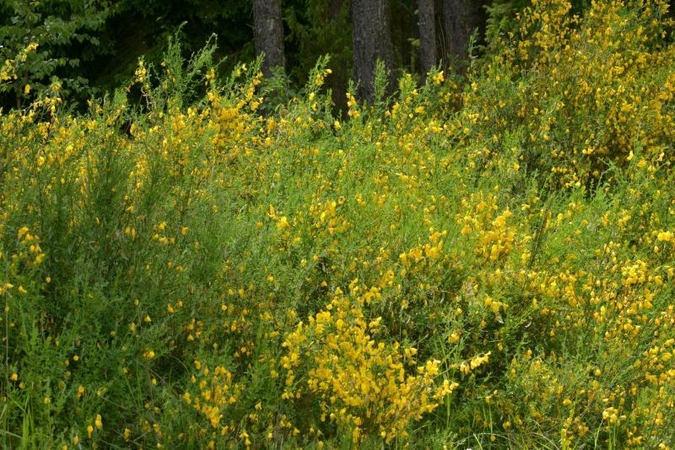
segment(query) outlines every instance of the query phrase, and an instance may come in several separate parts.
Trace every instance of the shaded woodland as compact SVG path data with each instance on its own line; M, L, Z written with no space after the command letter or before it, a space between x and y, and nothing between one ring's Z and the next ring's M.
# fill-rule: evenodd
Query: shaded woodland
M152 0L86 1L61 0L46 2L31 2L8 0L0 5L0 60L16 65L17 78L4 81L0 86L0 103L5 109L24 106L58 79L62 95L80 102L122 86L130 80L140 57L151 63L159 64L171 37L181 40L186 58L203 47L209 40L217 39L217 55L226 73L239 62L251 62L258 54L266 54L262 72L270 78L274 67L282 67L288 95L306 82L307 75L321 56L330 55L332 75L328 83L338 104L342 103L349 80L357 81L362 97L372 99L375 62L380 59L389 73L390 93L395 87L395 80L403 73L415 73L422 82L428 70L437 65L463 72L477 55L485 50L486 34L502 33L514 26L514 17L528 2L521 0L470 1L466 0L290 0L280 1L215 0L167 1Z

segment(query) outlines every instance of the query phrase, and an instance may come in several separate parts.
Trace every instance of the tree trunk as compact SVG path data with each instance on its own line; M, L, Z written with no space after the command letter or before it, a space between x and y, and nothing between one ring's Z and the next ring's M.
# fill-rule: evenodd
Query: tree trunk
M435 26L435 0L418 0L418 7L420 46L420 67L422 74L422 78L423 84L426 79L426 75L437 63L436 31Z
M270 77L275 67L285 67L284 44L284 33L282 19L281 0L253 0L254 26L254 39L256 55L264 55L264 60L262 66L262 70L265 77Z
M344 0L330 0L328 11L329 18L332 20L336 20L340 13L342 9L343 4Z
M452 59L459 60L466 60L470 55L468 54L470 39L476 28L482 26L485 19L485 12L483 8L485 2L478 0L443 0L443 19L445 31L446 54Z
M385 67L393 76L393 47L390 32L387 5L388 0L352 0L353 47L354 77L359 86L359 96L369 101L373 101L375 96L375 71L377 59L383 61ZM389 89L394 88L391 75L390 76Z

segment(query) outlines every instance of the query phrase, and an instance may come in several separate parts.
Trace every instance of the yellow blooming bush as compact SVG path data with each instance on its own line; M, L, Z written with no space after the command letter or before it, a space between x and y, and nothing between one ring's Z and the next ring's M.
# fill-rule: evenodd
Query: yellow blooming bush
M521 168L557 186L570 186L581 183L591 187L609 178L605 171L611 165L625 166L635 157L646 167L670 163L668 147L673 138L673 77L671 66L673 48L664 39L673 24L667 13L667 1L594 1L582 17L572 15L570 2L565 0L539 0L534 2L518 17L519 29L500 37L504 49L486 61L484 70L489 76L473 82L464 99L465 113L461 124L469 131L476 124L491 124L469 134L469 139L484 140L490 152L495 151L501 141L510 136L515 140Z
M337 289L326 308L310 318L307 326L300 322L294 331L288 335L282 345L287 351L280 361L285 373L284 398L300 405L309 401L318 403L318 417L302 419L313 420L313 425L320 428L322 422L335 423L339 432L349 434L356 445L369 435L379 436L387 443L408 435L407 429L411 421L420 419L424 413L432 412L458 385L447 380L437 387L435 379L439 374L440 360L429 360L419 366L415 357L417 350L411 347L403 348L397 343L390 345L376 339L382 320L381 316L369 321L362 310L372 296L357 294L358 290L354 287L351 296Z
M464 78L435 70L421 87L410 74L401 76L396 96L365 105L349 92L344 116L334 112L323 83L331 74L322 58L296 97L272 105L264 94L279 95L276 83L260 78L258 62L239 66L225 79L214 69L212 46L184 61L175 42L158 68L141 60L129 86L95 100L83 114L67 113L55 84L27 110L0 113L0 342L0 404L3 447L312 448L406 446L425 448L671 448L675 438L675 290L675 197L672 166L674 72L671 16L664 1L595 1L578 17L564 0L535 0L521 13L516 30L499 35ZM12 61L2 66L2 83L12 78Z

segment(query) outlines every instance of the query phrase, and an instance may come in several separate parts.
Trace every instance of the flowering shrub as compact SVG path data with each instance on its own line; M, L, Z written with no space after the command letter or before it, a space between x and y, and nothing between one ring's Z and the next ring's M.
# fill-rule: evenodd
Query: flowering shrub
M518 162L528 173L537 173L555 186L570 186L581 183L592 187L602 179L607 179L606 169L613 164L625 167L630 160L637 157L641 165L654 167L670 161L668 149L673 139L673 74L671 68L673 46L668 44L666 35L673 24L666 14L667 2L644 2L622 1L593 2L582 18L570 15L571 4L564 0L537 0L519 16L520 29L501 38L503 49L486 62L484 70L489 76L474 81L465 96L465 117L461 124L469 131L477 123L490 124L485 127L477 127L483 134L469 134L469 139L484 139L487 143L487 151L492 152L507 135L516 135Z
M378 296L376 288L372 288L362 296L358 296L359 289L353 282L352 293L357 298L349 298L338 288L326 309L309 318L309 324L305 326L301 321L282 345L288 352L280 360L285 373L285 387L283 398L301 403L309 396L318 403L320 416L315 426L328 420L337 424L338 430L352 436L353 443L359 443L365 435L379 435L387 443L400 436L406 437L409 423L436 409L442 399L456 388L457 384L446 380L436 388L434 379L439 375L440 361L436 360L417 366L415 357L417 350L411 347L402 349L398 343L389 346L374 339L382 321L381 316L367 323L362 308ZM300 372L308 386L298 386L296 372Z
M301 94L270 111L257 64L239 66L224 82L218 78L208 48L185 63L174 48L158 69L141 62L129 87L92 102L86 115L67 114L56 84L28 109L0 115L0 280L2 353L0 393L3 447L299 447L380 446L669 448L675 440L674 283L675 210L672 163L673 97L672 37L663 1L594 2L582 17L571 16L567 1L538 0L522 13L519 29L476 64L465 80L434 71L424 87L403 75L396 98L367 105L348 94L346 118L336 117L322 85L330 73L321 59Z

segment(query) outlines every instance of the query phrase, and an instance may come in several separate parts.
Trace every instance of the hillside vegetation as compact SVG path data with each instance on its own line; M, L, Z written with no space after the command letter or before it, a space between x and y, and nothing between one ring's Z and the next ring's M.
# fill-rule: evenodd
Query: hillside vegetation
M579 19L564 0L535 0L519 19L517 29L498 37L464 77L433 71L422 88L412 76L401 76L396 97L362 105L349 93L345 118L333 113L330 93L321 88L330 72L322 58L299 96L274 107L262 97L272 90L253 64L240 66L221 84L211 59L212 46L184 62L175 43L159 68L139 63L134 80L114 94L91 102L88 114L74 116L60 100L58 84L28 109L0 115L0 283L1 313L0 442L4 448L381 448L669 448L675 440L675 193L673 170L675 131L675 47L665 1L597 1ZM2 66L2 80L12 78L12 60ZM380 93L388 75L378 74Z

